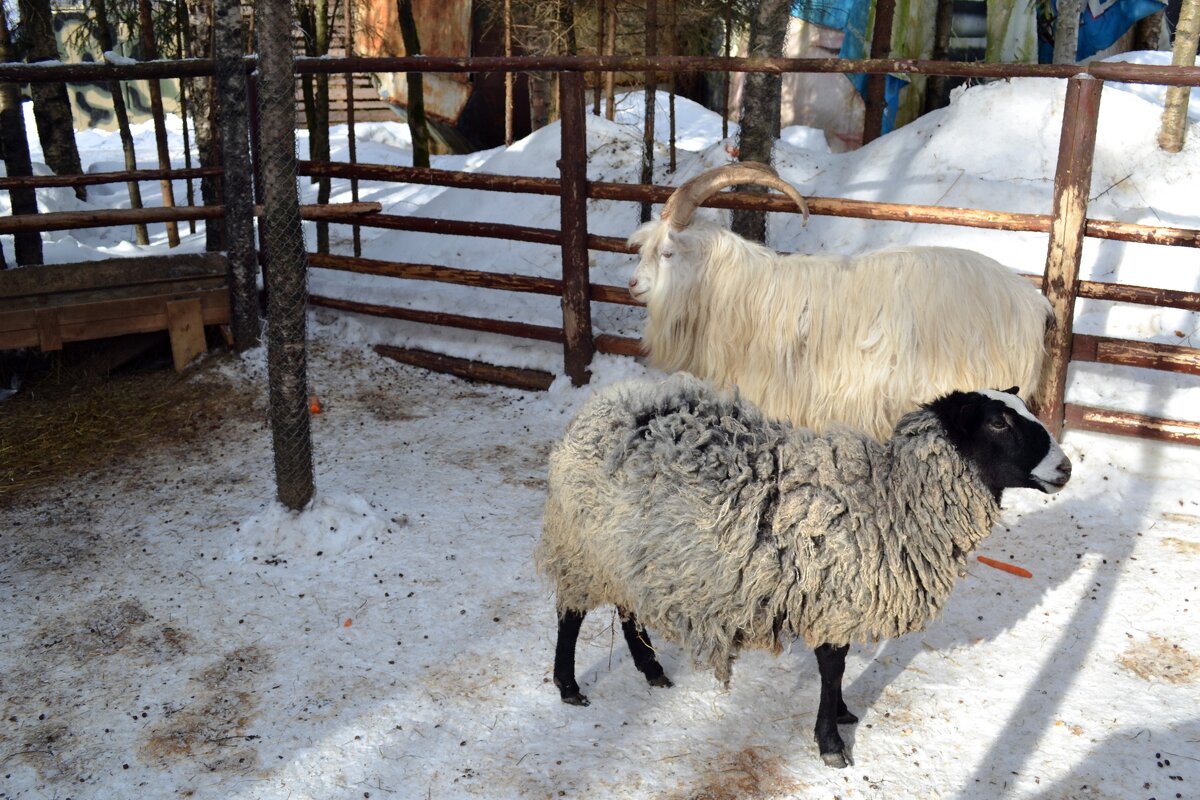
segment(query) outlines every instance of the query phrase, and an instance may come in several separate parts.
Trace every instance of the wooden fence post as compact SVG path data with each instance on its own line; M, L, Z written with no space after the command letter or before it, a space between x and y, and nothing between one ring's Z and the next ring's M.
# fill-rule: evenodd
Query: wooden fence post
M1064 403L1067 368L1071 357L1073 319L1084 236L1103 81L1086 75L1077 75L1068 81L1055 181L1051 228L1042 290L1053 308L1053 319L1046 336L1047 352L1039 390L1033 403L1042 420L1056 437L1061 435L1064 422Z
M585 107L583 77L580 72L563 72L560 77L561 158L558 164L561 178L562 296L565 371L575 386L585 385L590 379L589 367L594 351L591 319L587 237L587 163Z

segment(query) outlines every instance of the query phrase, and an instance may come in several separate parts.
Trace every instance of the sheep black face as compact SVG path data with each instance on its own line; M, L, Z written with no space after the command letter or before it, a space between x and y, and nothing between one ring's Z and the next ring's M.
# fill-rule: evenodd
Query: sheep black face
M1047 430L1016 395L1017 387L1005 391L953 392L926 406L937 415L952 442L963 456L975 465L984 481L998 501L1003 490L1009 488L1033 488L1049 494L1061 490L1071 477L1071 463Z

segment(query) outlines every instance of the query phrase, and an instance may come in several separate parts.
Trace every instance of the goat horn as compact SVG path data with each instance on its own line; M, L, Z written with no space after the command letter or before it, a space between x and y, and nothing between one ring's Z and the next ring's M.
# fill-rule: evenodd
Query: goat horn
M803 214L803 223L807 224L809 211L804 198L797 189L782 179L770 165L755 162L736 162L706 171L680 185L664 204L660 219L667 221L677 231L687 227L696 209L706 200L726 187L742 184L756 184L779 190L792 199Z

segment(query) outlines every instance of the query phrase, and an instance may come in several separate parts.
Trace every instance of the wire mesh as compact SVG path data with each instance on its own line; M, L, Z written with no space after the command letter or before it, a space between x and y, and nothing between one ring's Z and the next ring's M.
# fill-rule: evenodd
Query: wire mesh
M252 168L249 156L249 130L246 75L242 58L245 47L240 0L216 0L214 7L214 46L216 94L220 115L222 158L224 166L225 239L230 262L231 320L235 348L240 352L258 345L261 337L261 323L258 305L257 276L258 268L254 237Z
M257 5L255 22L259 56L259 110L261 141L269 144L260 152L264 210L261 222L265 231L265 281L268 299L268 363L270 407L278 498L287 506L296 510L307 504L314 492L310 413L307 402L306 337L307 259L299 210L295 126L296 116L291 29L292 12L288 0L265 0Z

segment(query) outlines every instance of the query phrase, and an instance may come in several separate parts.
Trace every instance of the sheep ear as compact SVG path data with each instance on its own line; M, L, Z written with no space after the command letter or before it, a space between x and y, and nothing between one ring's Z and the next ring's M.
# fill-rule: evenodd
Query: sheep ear
M982 406L977 395L967 394L962 398L962 402L954 415L955 423L962 434L970 434L978 428L982 417Z
M1009 394L1018 395L1020 390L1018 386L1013 386L1009 388L1002 391Z

